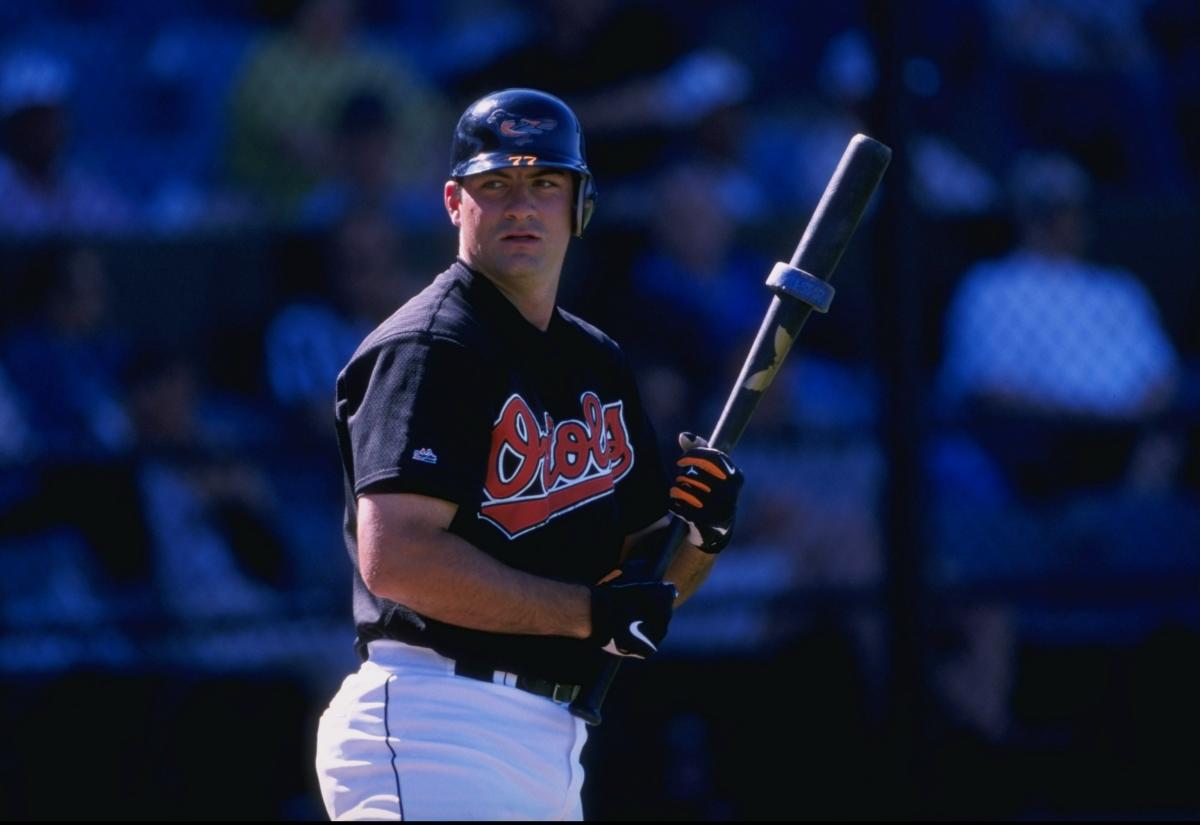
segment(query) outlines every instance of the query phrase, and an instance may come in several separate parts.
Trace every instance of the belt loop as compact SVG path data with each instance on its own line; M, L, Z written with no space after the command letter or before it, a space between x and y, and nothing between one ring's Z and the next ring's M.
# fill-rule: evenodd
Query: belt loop
M569 703L573 701L579 693L580 688L578 685L556 684L555 683L552 696L553 701L560 703Z

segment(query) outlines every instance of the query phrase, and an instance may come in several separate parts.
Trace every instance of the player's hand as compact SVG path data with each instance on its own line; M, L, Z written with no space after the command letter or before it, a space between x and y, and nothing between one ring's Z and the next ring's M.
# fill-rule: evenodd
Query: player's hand
M608 574L591 590L592 640L612 655L645 659L656 652L666 633L678 592L673 584L650 579L650 564L642 560L633 560Z
M706 440L695 434L684 432L679 435L679 445L684 452L676 462L678 473L670 490L670 509L689 524L689 542L705 552L715 554L723 550L732 536L738 497L744 482L744 476L725 453L708 446Z

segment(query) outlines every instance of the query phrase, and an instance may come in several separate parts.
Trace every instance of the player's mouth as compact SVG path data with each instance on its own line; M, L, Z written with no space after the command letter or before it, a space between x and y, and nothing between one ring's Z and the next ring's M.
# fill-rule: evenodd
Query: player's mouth
M526 243L534 243L542 241L542 236L538 233L523 231L506 232L499 237L502 242L515 244Z

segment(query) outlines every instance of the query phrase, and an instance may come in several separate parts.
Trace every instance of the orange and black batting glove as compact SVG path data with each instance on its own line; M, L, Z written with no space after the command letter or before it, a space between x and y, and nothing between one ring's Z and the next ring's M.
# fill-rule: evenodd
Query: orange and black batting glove
M685 431L679 435L679 443L684 452L676 462L677 475L669 492L671 510L689 524L689 542L705 552L715 554L724 549L732 535L738 497L744 482L744 476L727 454L709 446L702 437Z

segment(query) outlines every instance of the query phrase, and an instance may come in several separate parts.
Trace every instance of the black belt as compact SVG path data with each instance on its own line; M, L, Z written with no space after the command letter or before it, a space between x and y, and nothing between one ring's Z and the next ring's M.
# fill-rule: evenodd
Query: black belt
M455 659L454 674L486 682L510 685L520 690L564 704L573 701L581 690L579 685L556 683L543 679L515 674L515 682L510 682L505 679L505 672Z

